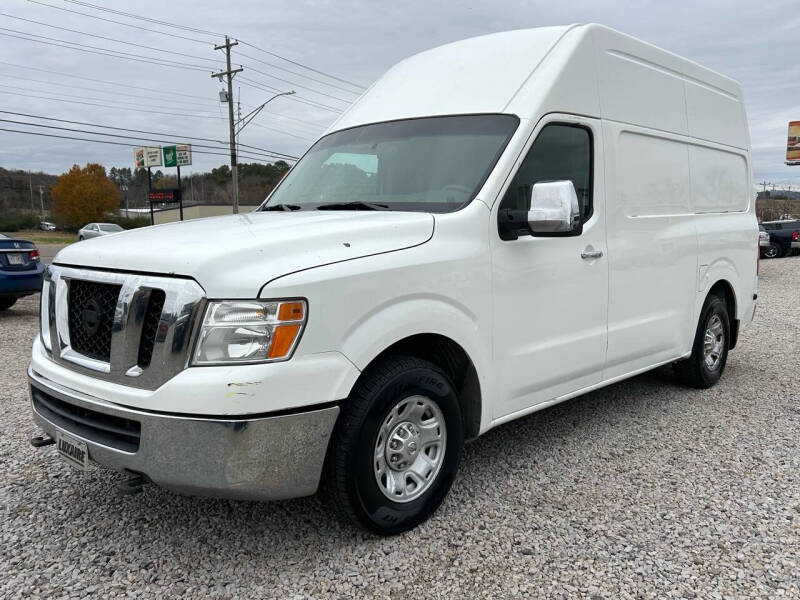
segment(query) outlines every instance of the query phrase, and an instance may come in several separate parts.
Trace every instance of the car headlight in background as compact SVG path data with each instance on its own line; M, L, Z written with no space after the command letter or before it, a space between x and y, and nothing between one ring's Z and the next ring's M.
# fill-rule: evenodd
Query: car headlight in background
M213 301L208 303L192 361L192 365L201 365L272 362L289 359L301 335L307 319L307 303L303 300L283 300Z

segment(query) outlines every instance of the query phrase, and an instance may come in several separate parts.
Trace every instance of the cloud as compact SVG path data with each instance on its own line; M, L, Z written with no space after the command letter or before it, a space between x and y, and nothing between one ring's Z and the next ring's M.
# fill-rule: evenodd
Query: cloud
M750 120L755 178L800 183L800 169L783 166L787 120L800 118L800 69L795 58L800 20L795 0L763 2L719 1L632 2L576 0L566 3L537 0L479 1L314 1L284 2L251 0L162 2L141 0L134 5L118 0L103 5L209 31L225 32L296 61L368 86L397 60L430 47L476 35L510 29L579 22L601 22L677 53L741 81ZM160 35L18 0L5 1L2 11L13 15L153 47L158 50L139 48L5 18L7 28L126 51L142 57L153 56L210 67L206 70L191 71L90 54L1 36L0 73L9 87L0 89L0 102L5 110L227 141L226 113L218 100L219 85L209 72L222 67L222 54L213 50L220 37L166 28L56 0L47 0L53 5L174 34ZM337 114L298 102L299 98L343 109L355 95L344 90L353 87L305 70L241 44L234 52L234 60L250 66L243 77L281 90L296 88L296 98L275 100L242 135L243 143L297 155L332 122ZM128 148L2 133L2 166L60 172L76 162L99 161L109 166L131 166L133 154ZM242 77L234 85L244 113L268 98L271 92L250 88ZM145 88L132 89L28 70L26 66ZM206 169L226 162L225 156L195 155L195 169ZM178 35L200 38L204 43L180 39ZM84 105L80 103L111 104L113 108ZM274 66L306 75L304 79ZM33 96L60 97L63 102ZM142 110L177 113L170 116ZM254 68L274 76L258 75Z

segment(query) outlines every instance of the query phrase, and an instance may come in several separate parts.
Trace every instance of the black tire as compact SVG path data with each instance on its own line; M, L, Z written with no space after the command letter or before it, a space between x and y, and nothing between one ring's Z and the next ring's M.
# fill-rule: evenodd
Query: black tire
M83 236L79 236L78 239L78 241L84 241L84 237Z
M720 379L726 364L730 341L730 322L726 302L717 295L709 295L703 307L696 333L691 356L674 364L674 370L677 377L681 382L689 386L701 389L706 389L712 386ZM716 363L711 367L706 363L705 348L705 340L707 331L716 316L721 321L722 337L722 345Z
M13 306L17 301L17 297L0 297L0 311L6 310Z
M429 518L447 495L457 470L463 443L463 433L460 409L454 386L445 373L434 364L414 357L391 355L366 370L345 402L330 442L321 489L324 500L342 520L381 535L393 535L411 529ZM420 497L406 502L394 502L386 496L377 483L375 455L379 432L394 407L404 399L419 395L433 401L443 416L446 434L441 465Z
M770 242L770 244L763 252L763 256L766 258L778 258L782 257L784 253L783 249L781 245L774 242Z

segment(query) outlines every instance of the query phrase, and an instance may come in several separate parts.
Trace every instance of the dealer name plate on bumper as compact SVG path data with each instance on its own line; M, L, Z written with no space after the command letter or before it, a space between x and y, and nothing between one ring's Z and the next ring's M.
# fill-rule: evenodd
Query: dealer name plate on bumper
M60 432L57 432L56 439L58 452L63 459L74 468L84 471L87 470L89 461L87 444Z

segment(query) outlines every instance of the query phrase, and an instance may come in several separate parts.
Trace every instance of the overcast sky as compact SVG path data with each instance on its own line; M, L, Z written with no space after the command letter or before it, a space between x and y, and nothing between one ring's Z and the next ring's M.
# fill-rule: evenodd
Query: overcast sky
M427 48L468 37L502 30L580 22L599 22L634 35L734 78L743 84L750 124L756 183L765 180L800 189L800 168L783 165L788 120L800 120L800 13L797 0L739 1L573 1L510 0L487 2L418 0L346 2L239 0L106 1L86 0L96 5L211 32L227 33L252 45L234 47L234 64L245 67L234 88L244 114L273 95L266 88L296 91L296 97L275 99L242 134L240 143L293 155L301 154L358 92L360 88L269 55L263 49L351 83L368 86L396 61ZM82 0L3 0L0 4L0 34L29 37L33 34L131 54L127 60L0 35L0 72L5 82L0 91L1 110L169 134L152 137L182 141L189 135L216 141L195 141L196 145L192 170L205 170L226 162L225 147L215 140L227 140L227 115L218 95L220 84L209 75L223 66L223 54L212 47L222 36L173 28L90 7ZM0 132L0 166L60 173L75 163L100 162L107 166L133 166L132 150L127 147ZM81 133L0 122L0 127L87 138ZM81 129L89 127L4 113L0 118ZM148 59L182 62L181 68L141 62ZM95 37L103 36L154 48L148 49ZM45 24L76 30L82 34L56 29ZM91 17L124 22L131 27ZM120 135L144 135L119 130ZM138 26L163 32L147 32ZM201 155L199 151L222 153Z

